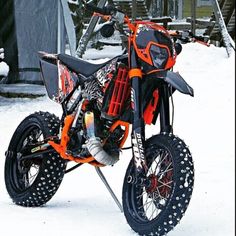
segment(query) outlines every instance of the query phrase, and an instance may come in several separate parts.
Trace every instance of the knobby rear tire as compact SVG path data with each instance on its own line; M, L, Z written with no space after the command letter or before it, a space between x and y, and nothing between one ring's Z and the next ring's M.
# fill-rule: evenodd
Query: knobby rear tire
M47 112L37 112L25 118L18 126L11 139L6 157L5 166L5 182L6 188L13 202L19 205L27 207L33 207L40 206L48 202L54 195L58 189L62 181L66 166L66 161L61 158L57 153L53 151L43 155L43 158L39 159L28 160L23 162L18 161L19 154L29 147L29 145L39 142L46 138L53 136L57 136L59 132L60 122L56 116Z
M140 235L161 236L165 235L175 227L183 216L189 204L193 190L194 178L194 169L192 157L188 148L184 142L179 138L171 134L162 134L151 137L146 143L146 155L149 171L147 175L151 181L152 185L148 188L131 180L134 175L134 165L132 159L128 167L124 180L122 197L124 212L127 221L131 228Z

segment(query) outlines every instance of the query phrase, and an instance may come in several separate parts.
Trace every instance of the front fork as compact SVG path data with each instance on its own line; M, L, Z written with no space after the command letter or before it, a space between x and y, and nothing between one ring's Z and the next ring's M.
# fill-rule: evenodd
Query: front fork
M133 153L133 157L135 168L135 174L136 180L141 174L141 176L145 176L147 169L147 165L145 155L145 149L144 145L145 137L145 129L143 117L142 104L141 88L142 72L137 63L136 54L135 50L131 47L130 50L130 56L131 54L130 61L130 66L129 77L131 80L131 106L133 113L133 121L131 137L132 147Z
M145 126L143 117L142 96L141 84L142 78L142 74L141 70L138 65L136 57L136 53L134 49L131 48L130 68L129 76L131 80L131 106L133 113L133 123L131 137L133 152L133 157L135 168L135 180L140 179L144 180L147 173L148 169L145 153ZM172 128L170 124L169 103L169 88L167 84L163 83L159 90L160 95L159 99L160 109L160 132L171 132Z

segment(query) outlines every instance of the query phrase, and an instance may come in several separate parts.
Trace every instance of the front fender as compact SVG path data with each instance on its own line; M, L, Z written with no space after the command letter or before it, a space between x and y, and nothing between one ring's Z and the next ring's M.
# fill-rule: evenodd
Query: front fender
M163 71L157 76L161 78L165 81L165 82L169 84L174 88L180 92L184 94L187 94L191 96L194 96L194 92L193 88L190 87L187 83L182 77L179 73L177 73L170 71Z

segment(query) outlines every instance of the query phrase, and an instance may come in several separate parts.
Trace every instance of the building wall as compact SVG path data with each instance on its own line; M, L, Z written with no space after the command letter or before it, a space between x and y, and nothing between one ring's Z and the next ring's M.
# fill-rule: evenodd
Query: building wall
M197 6L200 6L198 7L203 6L211 6L212 4L211 0L197 0Z
M191 8L192 0L168 0L169 16L171 16L173 18L177 18L179 19L189 17L191 16ZM209 17L212 15L213 11L212 7L211 0L196 0L196 11L197 17ZM157 1L156 11L156 15L159 16L163 16L163 10L166 0L155 0Z
M14 1L12 0L0 0L0 48L4 48L5 56L5 62L9 65L10 69L7 82L9 82L9 83L18 79L18 56L17 44L16 29L14 15Z
M213 11L212 5L211 4L209 0L198 0L197 3L196 14L197 18L206 17L210 17L212 15ZM191 15L191 0L183 0L183 16L184 18L192 16Z

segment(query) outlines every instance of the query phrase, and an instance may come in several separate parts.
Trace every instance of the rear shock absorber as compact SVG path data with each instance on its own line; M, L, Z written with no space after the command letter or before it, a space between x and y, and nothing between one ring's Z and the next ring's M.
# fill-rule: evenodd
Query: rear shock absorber
M84 115L84 111L82 109L84 101L84 99L82 99L79 104L77 110L75 117L75 118L72 124L72 128L75 128L77 124L77 121L82 119L83 115Z

